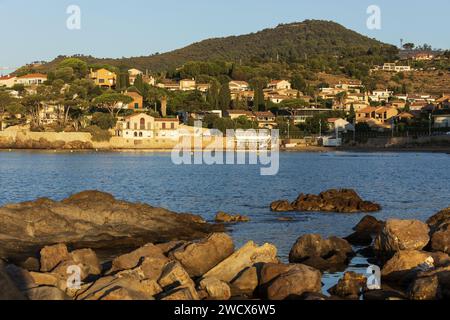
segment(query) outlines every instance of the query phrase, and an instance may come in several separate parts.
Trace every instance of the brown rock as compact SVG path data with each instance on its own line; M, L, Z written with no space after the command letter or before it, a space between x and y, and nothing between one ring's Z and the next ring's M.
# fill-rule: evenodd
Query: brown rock
M401 282L407 277L411 274L411 272L422 264L426 263L431 257L429 253L419 251L409 250L403 250L397 252L384 266L382 270L382 276L385 280L392 281Z
M354 245L358 245L367 246L371 245L373 241L373 237L379 234L384 226L384 222L378 221L375 217L368 215L363 218L355 227L354 230L355 232L349 236L345 238L350 244Z
M429 242L429 228L425 223L415 220L399 220L394 219L386 221L386 224L378 236L375 241L375 250L381 253L390 254L402 250L422 250Z
M343 298L358 299L362 293L366 286L367 282L367 278L363 275L352 272L346 272L343 277L336 285L329 290L329 293L335 296L341 297Z
M57 275L50 273L49 273L30 272L30 275L33 280L34 283L39 286L54 286L54 287L58 286L58 282L60 281L60 277Z
M40 263L42 272L49 272L53 270L57 265L63 261L70 259L69 253L65 244L56 244L58 245L48 246L44 247L40 252Z
M115 288L111 289L113 290L107 292L102 296L100 300L113 301L137 301L152 300L149 297L141 292L132 290L127 288L119 287Z
M409 290L409 298L412 300L435 300L440 298L440 294L439 281L438 277L436 275L434 276L417 278L412 284Z
M37 255L36 248L42 248L47 245L58 243L70 243L74 249L90 248L96 251L105 251L112 256L117 256L123 253L124 248L137 248L148 243L161 243L176 240L192 240L204 238L214 232L221 232L225 229L223 225L213 225L205 222L201 217L189 214L179 214L160 208L156 208L149 205L116 200L112 195L95 191L86 191L72 196L60 202L47 199L39 199L35 201L16 204L10 204L0 208L0 256L15 261L23 261L28 257ZM43 271L49 269L44 266Z
M20 291L9 276L5 269L5 267L4 263L0 260L0 289L1 287L0 294L0 300L23 300L27 299L25 297Z
M245 295L252 296L259 283L258 274L258 270L256 266L252 266L245 269L241 272L239 274L231 283L231 287L233 295Z
M319 195L310 195L300 194L299 196L292 205L296 211L305 211L328 212L350 213L365 212L373 212L380 211L381 207L377 204L371 202L363 201L354 190L344 189L340 190L330 190L323 192Z
M208 295L208 299L213 300L229 300L231 297L231 292L230 288L228 284L220 280L213 278L205 278L200 281L200 285L199 286L201 290L205 290L206 291Z
M159 248L160 248L164 255L168 255L170 251L172 251L188 243L187 241L171 241L169 242L158 244L155 245Z
M433 251L438 251L443 252L449 254L450 252L450 223L440 227L437 231L432 234L431 242L431 246Z
M157 283L165 290L172 288L184 287L188 287L194 290L195 286L193 281L188 274L179 263L175 261L171 261L165 266L161 275Z
M181 287L173 290L164 295L165 296L161 298L161 300L174 301L190 301L199 300L199 298L196 292L191 289L193 288L187 287Z
M346 265L354 254L351 245L346 240L335 237L332 237L326 240L319 235L315 235L309 234L310 235L305 235L299 238L292 248L289 255L289 262L294 263L302 263L314 267L323 271L340 267Z
M271 211L276 212L288 212L296 210L294 208L288 200L279 200L281 201L276 201L271 204Z
M232 215L224 212L220 212L216 214L215 220L216 222L223 223L230 223L249 222L250 220L250 218L238 214L236 215Z
M272 279L267 283L265 283L262 287L266 297L271 300L300 299L304 293L310 293L314 292L319 293L321 290L321 275L320 271L305 265L297 264L288 266L284 272ZM273 271L269 272L274 275ZM264 272L265 265L262 272Z
M450 222L450 207L439 212L427 220L427 224L429 225L432 232L435 232L445 224L449 224Z
M113 272L118 271L132 269L136 267L140 264L142 259L146 257L161 259L166 259L161 249L152 244L148 244L127 254L119 256L113 260L111 270L108 272Z
M23 262L21 266L25 269L29 271L33 271L36 272L40 271L40 264L39 259L38 259L34 257L29 257Z
M270 244L266 244L260 247L257 246L254 242L250 241L245 245L205 274L204 277L216 278L225 282L230 283L241 271L258 263L263 263L278 262L277 256L277 251L276 247Z
M56 301L61 300L70 300L68 296L61 290L59 288L53 287L36 287L38 288L33 288L26 291L26 293L27 297L31 300Z
M37 287L37 285L34 280L29 271L11 264L5 267L5 270L16 286L20 291L24 291L32 288Z
M228 257L234 252L234 244L231 237L224 233L216 233L211 235L206 239L197 242L189 243L169 253L169 257L180 262L183 267L191 277L197 277L201 276Z
M80 250L76 250L70 253L71 259L72 260L77 264L81 264L87 267L88 271L87 271L89 275L99 275L102 273L102 269L99 261L94 251L90 249L82 249Z

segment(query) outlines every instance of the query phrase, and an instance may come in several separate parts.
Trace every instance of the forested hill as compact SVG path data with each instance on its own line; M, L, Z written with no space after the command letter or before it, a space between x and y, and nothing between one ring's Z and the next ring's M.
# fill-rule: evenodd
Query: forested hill
M149 56L117 59L99 59L91 57L79 57L91 64L109 64L114 66L135 67L142 70L161 71L178 67L189 61L223 60L229 62L239 62L243 63L254 62L299 62L319 56L324 60L333 60L350 59L365 56L372 56L390 58L398 54L398 50L394 46L385 44L357 33L331 21L307 20L303 22L280 25L275 28L262 30L258 32L245 35L205 40L171 52ZM43 66L42 72L50 69L64 58L59 57L53 61Z

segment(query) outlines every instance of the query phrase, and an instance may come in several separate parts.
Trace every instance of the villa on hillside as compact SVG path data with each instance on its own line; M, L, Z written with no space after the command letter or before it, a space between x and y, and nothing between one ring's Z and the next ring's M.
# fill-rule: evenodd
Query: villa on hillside
M130 85L134 85L135 81L138 76L143 76L143 72L135 68L133 68L128 70L129 78Z
M15 82L17 84L22 84L26 86L28 86L44 84L45 81L47 81L47 75L39 73L34 73L32 74L28 74L17 78Z
M289 89L290 91L291 87L292 87L290 82L286 80L273 80L275 81L271 81L268 85L267 88L273 90Z
M237 91L246 91L250 89L249 83L245 81L230 81L229 84L230 91L234 92Z
M115 136L121 137L129 139L141 139L168 138L179 138L179 120L176 118L155 118L144 113L140 113L131 115L122 119L117 122L115 130Z
M368 107L358 111L356 114L356 123L360 124L361 123L366 123L372 126L386 128L390 128L392 118L396 117L399 113L396 108L382 107Z
M89 77L89 78L93 80L96 86L99 86L105 88L110 88L115 86L117 78L116 74L104 68L102 68L95 71L91 70Z
M15 83L16 85L17 77L6 75L8 76L1 76L0 79L0 87L4 86L9 88L14 86Z

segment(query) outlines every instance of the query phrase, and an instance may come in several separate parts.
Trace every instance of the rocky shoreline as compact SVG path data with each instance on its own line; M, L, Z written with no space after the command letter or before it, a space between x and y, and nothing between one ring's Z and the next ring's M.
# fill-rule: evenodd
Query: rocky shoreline
M289 257L289 263L282 263L277 256L277 248L271 244L258 245L251 241L240 248L236 248L233 239L225 233L223 224L209 224L197 216L176 213L142 204L134 204L114 199L111 195L92 191L78 194L59 202L44 199L0 208L0 245L1 250L0 274L0 299L63 300L219 300L242 299L283 300L289 299L308 300L407 300L450 299L450 208L443 210L424 222L413 220L396 220L380 221L371 216L364 217L354 229L354 233L343 239L331 236L327 239L315 234L300 235L293 245ZM336 285L325 296L322 291L323 272L345 271L356 250L372 263L381 267L381 289L369 290L367 275L346 272ZM128 239L137 234L143 235L149 232L147 236L136 241L129 250L120 249L102 256L98 252L114 245L113 239L119 243L128 233ZM68 271L75 266L81 272L79 287L69 281ZM227 217L224 221L232 223L249 221L243 217L220 213L218 217ZM32 254L31 248L40 248Z

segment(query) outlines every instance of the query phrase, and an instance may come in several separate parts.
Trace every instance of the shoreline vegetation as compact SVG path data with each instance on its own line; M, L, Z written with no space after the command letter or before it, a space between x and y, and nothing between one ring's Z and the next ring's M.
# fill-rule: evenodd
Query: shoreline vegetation
M354 229L354 233L344 239L330 235L328 239L314 234L304 234L292 240L293 245L289 255L289 263L280 261L276 247L268 242L260 246L250 240L240 248L236 248L232 237L225 232L231 223L251 223L250 218L219 212L215 220L228 223L207 222L200 216L176 213L149 205L118 200L109 194L96 191L84 191L58 202L45 198L17 204L10 204L0 208L0 299L61 300L227 300L231 299L270 300L396 300L437 300L450 298L450 267L449 244L450 208L442 210L427 221L391 219L381 222L373 216L365 216ZM330 204L344 207L340 212L358 212L362 201L353 190L330 190L318 196L300 196L301 202L297 201L299 210L308 206L312 198L322 200L316 203L326 211L331 209ZM352 258L358 254L381 267L379 273L375 272L373 277L346 271ZM336 284L325 294L322 287L322 277L325 272L345 272ZM78 271L79 280L72 282L72 273L66 273L69 269ZM355 203L357 211L350 208Z

